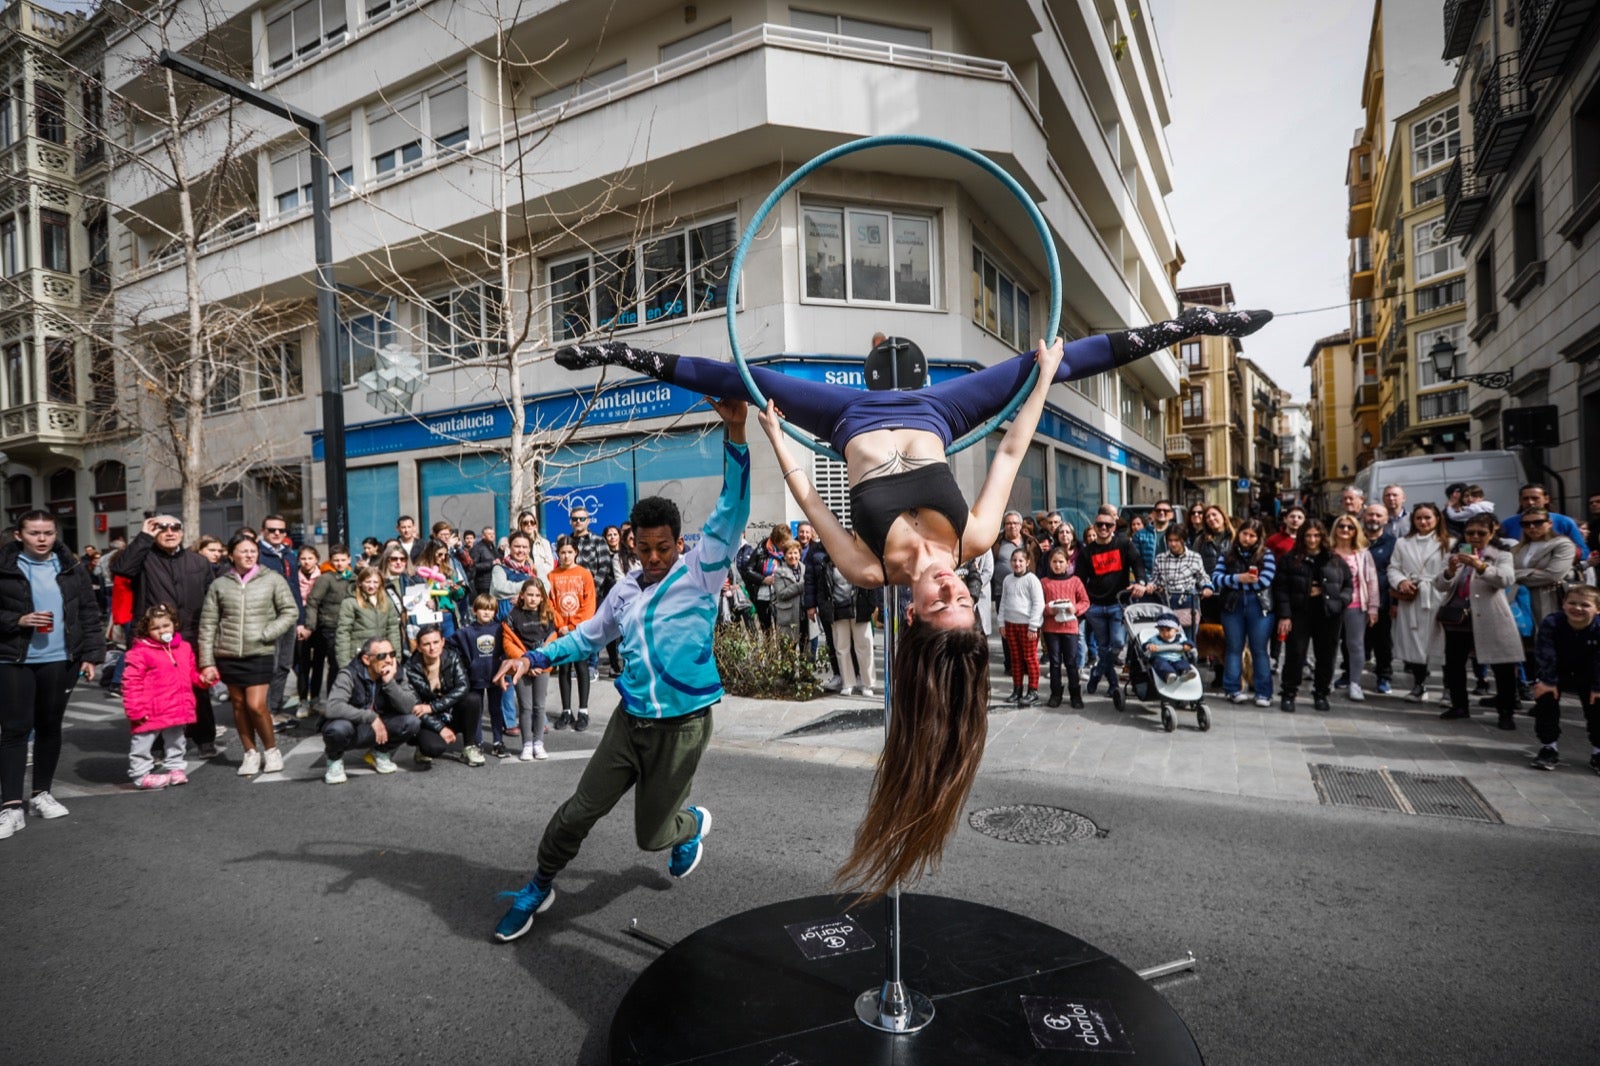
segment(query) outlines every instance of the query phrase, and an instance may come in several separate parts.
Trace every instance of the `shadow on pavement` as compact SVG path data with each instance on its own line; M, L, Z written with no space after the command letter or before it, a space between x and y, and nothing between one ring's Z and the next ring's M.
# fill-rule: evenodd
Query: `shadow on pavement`
M539 919L524 938L496 949L515 953L519 965L552 996L561 999L587 1029L582 1049L574 1062L602 1062L614 1005L657 952L623 934L609 935L582 926L583 919L593 917L635 890L667 892L672 884L661 869L638 864L619 872L585 876L584 872L566 872L557 884L557 898L549 914ZM504 901L483 888L507 880L503 866L478 863L456 854L356 842L308 842L294 851L265 851L233 860L229 864L299 864L320 867L339 875L321 890L323 895L344 895L366 880L406 894L427 907L451 934L466 941L485 942L504 908ZM636 951L644 960L638 970L628 970L589 946ZM615 995L593 995L596 985L615 989ZM584 974L581 985L569 980L573 974Z

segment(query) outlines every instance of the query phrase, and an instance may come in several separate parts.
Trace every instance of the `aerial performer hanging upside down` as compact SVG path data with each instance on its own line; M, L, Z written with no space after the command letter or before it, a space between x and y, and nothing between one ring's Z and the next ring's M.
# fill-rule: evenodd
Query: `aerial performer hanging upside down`
M857 587L909 586L905 636L897 644L889 735L852 852L839 871L838 880L872 898L936 865L973 781L987 735L988 643L978 627L973 600L955 570L993 545L1015 480L1051 386L1113 369L1198 335L1245 337L1271 321L1271 312L1190 308L1173 320L1048 346L953 380L913 391L872 392L800 379L766 368L748 368L757 386L772 401L758 416L773 446L786 484L844 576ZM613 341L560 348L554 360L567 369L620 366L705 395L752 400L737 367L730 362L642 350ZM1002 411L1026 383L1036 361L1041 373L1007 430L974 504L968 505L947 464L951 443ZM847 462L854 529L847 529L820 498L785 441L782 418L829 442Z

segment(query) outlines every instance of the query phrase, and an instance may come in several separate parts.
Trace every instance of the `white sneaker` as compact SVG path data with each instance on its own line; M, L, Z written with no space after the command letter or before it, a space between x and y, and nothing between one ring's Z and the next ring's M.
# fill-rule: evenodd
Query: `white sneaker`
M1257 707L1264 708L1270 707L1272 702L1270 698L1257 696L1254 700L1254 703Z
M9 837L26 826L26 817L21 807L6 807L0 810L0 840Z
M342 758L328 760L323 780L325 784L333 785L346 783L347 777Z
M858 689L860 696L872 698L876 695L871 687L863 686Z
M240 766L236 773L240 776L253 776L260 772L262 761L261 753L257 750L251 750L245 752Z
M549 758L544 743L536 741L531 747L532 757L536 760L545 760Z
M475 745L466 745L463 750L463 760L466 765L473 767L480 767L485 764L486 759L479 747Z
M522 748L519 760L525 762L534 760L536 756L536 745L533 743L525 743Z
M1248 701L1251 697L1243 691L1231 694L1228 698L1232 704L1242 704Z
M28 813L42 819L54 819L66 816L69 812L67 808L54 798L47 790L33 797L28 801L27 806Z
M1359 684L1353 682L1349 685L1348 692L1348 697L1353 701L1364 701L1365 697L1361 687Z
M282 755L279 749L275 747L265 751L262 773L278 773L284 769L284 763Z

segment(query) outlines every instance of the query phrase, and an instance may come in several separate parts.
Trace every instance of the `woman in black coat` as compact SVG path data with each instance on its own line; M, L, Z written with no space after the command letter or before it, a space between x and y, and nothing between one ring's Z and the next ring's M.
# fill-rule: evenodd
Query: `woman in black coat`
M1272 589L1278 636L1286 641L1281 682L1281 710L1292 714L1309 644L1315 656L1313 686L1314 708L1319 711L1329 711L1328 698L1344 610L1353 597L1353 578L1347 565L1331 551L1325 527L1318 521L1309 521L1300 529L1294 548L1279 561Z
M413 711L421 721L414 761L420 766L425 766L455 743L468 723L458 719L457 714L461 704L470 703L470 711L480 711L477 701L467 701L470 680L467 667L456 649L447 645L441 626L435 623L428 623L418 628L416 653L405 663L404 674L418 700ZM474 765L465 749L467 741L463 739L462 761Z
M85 566L57 541L57 519L45 510L24 513L13 532L13 540L0 548L0 840L25 827L27 813L43 819L60 818L69 812L49 792L60 756L63 718L71 692L79 677L92 680L105 652L103 621L93 584ZM24 811L24 785L30 732L34 735L33 788Z

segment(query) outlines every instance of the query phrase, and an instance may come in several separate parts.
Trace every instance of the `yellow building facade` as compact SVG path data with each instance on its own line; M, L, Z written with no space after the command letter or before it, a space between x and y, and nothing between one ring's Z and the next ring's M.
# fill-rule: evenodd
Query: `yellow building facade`
M1465 450L1468 446L1467 385L1439 380L1429 353L1441 341L1463 350L1466 337L1465 263L1457 239L1446 235L1444 185L1460 146L1461 111L1457 94L1449 91L1432 96L1397 118L1375 197L1373 239L1380 389L1378 454L1385 457Z

